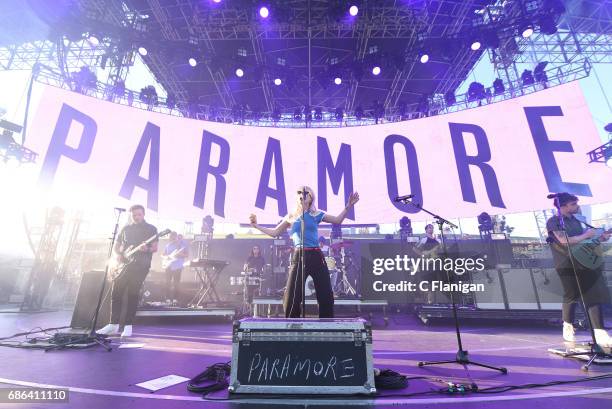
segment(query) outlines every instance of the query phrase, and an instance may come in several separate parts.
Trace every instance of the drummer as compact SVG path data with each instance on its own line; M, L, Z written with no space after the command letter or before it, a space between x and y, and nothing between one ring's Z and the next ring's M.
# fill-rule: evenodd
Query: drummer
M252 246L252 248L248 258L244 266L244 271L249 272L253 275L258 276L262 276L265 264L265 260L258 245Z

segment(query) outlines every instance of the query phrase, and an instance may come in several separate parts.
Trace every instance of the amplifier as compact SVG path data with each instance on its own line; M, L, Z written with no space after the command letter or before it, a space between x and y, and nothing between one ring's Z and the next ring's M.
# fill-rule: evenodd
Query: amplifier
M230 380L228 389L230 393L318 394L372 394L376 392L373 369L371 325L364 319L263 319L247 318L233 323L232 358Z

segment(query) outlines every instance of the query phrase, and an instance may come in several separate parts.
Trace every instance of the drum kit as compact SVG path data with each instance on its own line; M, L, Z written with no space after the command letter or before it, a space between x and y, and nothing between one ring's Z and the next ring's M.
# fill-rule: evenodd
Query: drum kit
M358 296L354 284L350 282L349 276L353 275L355 267L353 260L354 255L351 249L353 241L340 239L322 247L325 258L325 262L330 273L331 286L336 297L345 297ZM267 279L263 278L263 273L253 269L246 269L237 276L230 276L230 286L242 287L243 302L241 310L242 314L246 315L250 314L254 295L261 295L263 282ZM315 296L315 287L311 276L308 276L305 284L305 293L306 297ZM278 288L275 292L279 294L284 293L284 288ZM284 273L289 267L289 262L284 266ZM279 247L292 249L291 246L283 245ZM291 258L289 254L287 258Z

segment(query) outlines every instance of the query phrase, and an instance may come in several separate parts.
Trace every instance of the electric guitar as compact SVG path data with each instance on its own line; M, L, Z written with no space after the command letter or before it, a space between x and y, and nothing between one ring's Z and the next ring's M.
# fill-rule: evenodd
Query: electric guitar
M126 267L134 261L136 253L144 248L156 240L169 234L172 230L166 229L161 231L135 246L134 245L130 246L122 252L122 259L118 261L116 265L111 267L111 272L112 280L117 280L126 271Z
M570 250L573 257L582 267L591 270L595 270L601 267L604 263L603 251L601 247L602 240L600 240L603 234L608 234L612 233L612 229L609 229L597 238L587 239L575 244L570 245ZM556 242L552 244L559 250L564 253L567 253L567 247Z
M169 254L161 256L162 260L161 265L162 269L166 270L175 260L179 259L179 254L183 253L185 249L185 248L181 247L181 248L176 249Z

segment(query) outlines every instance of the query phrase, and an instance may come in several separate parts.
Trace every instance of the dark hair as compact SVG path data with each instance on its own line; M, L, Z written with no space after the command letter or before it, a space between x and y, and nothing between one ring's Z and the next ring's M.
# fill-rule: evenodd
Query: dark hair
M425 227L425 229L426 231L428 227L429 227L433 228L433 224L429 223L431 224L427 224Z
M132 205L129 209L130 212L132 212L139 209L143 211L144 214L145 210L144 206L143 206L139 204L134 204L136 205Z
M557 194L557 197L553 199L553 203L555 207L559 206L560 207L572 202L575 202L579 200L578 197L572 194L566 192L562 192Z
M251 250L250 253L250 257L255 257L254 250L254 249L256 246L259 250L259 257L262 257L262 251L261 246L257 245L254 245Z

